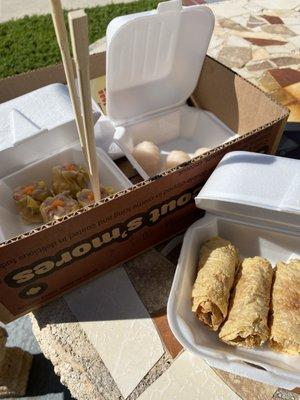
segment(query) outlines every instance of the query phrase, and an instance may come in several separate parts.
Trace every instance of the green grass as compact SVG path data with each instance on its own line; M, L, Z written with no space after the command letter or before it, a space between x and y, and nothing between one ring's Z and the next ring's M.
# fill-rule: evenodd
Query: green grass
M60 61L60 52L56 40L53 26L50 14L42 16L27 16L22 19L10 21L0 24L0 78L14 75L34 69L54 64ZM124 4L113 4L101 7L87 8L86 12L88 16L89 24L89 40L91 44L105 35L107 25L114 17L155 8L159 1L157 0L140 0L140 1ZM67 22L67 14L65 11L65 19Z

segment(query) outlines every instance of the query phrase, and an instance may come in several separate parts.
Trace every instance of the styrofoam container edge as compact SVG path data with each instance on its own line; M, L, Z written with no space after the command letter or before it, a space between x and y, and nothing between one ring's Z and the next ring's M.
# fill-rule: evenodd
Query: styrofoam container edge
M191 293L196 273L196 269L200 245L210 237L219 235L229 240L239 248L243 257L259 255L270 260L273 266L275 262L280 260L287 261L292 257L300 257L298 246L300 234L291 233L287 230L266 228L263 224L261 225L228 218L218 217L208 213L206 216L195 223L188 229L185 235L167 306L167 314L170 327L175 336L184 348L205 359L211 366L271 385L292 389L300 385L300 356L289 356L271 351L266 347L257 350L253 349L234 348L223 343L217 338L217 334L209 330L197 320L191 310ZM289 247L284 246L289 242Z

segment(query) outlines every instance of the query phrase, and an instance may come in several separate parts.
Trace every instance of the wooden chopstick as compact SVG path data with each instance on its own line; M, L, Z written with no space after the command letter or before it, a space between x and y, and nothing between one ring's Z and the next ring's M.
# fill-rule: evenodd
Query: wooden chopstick
M90 84L89 61L88 34L88 25L87 16L83 10L77 10L68 13L68 17L71 39L72 48L76 69L79 86L80 99L84 130L87 155L91 162L91 170L90 177L92 189L95 197L95 201L99 201L101 197L100 188L97 157L96 152L96 147L94 131L94 124L92 110L92 106Z
M66 27L64 21L63 12L61 4L61 0L50 0L52 17L56 35L57 41L59 45L62 59L67 82L72 105L75 116L76 125L78 133L80 144L85 158L88 165L89 173L92 173L91 161L86 151L86 145L85 140L83 120L81 114L79 99L77 94L75 80L74 71L70 52L68 39Z

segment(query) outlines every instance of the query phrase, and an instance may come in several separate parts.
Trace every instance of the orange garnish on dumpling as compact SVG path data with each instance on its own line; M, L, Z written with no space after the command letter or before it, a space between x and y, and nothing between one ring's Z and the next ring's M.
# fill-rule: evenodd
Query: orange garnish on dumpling
M35 188L35 186L33 185L27 185L29 186L24 186L26 187L22 188L22 192L27 195L31 195L33 192Z
M60 199L55 199L57 200L54 200L51 206L52 208L56 208L65 206L65 202L64 201Z
M87 199L89 202L93 202L95 200L93 192L89 192L87 195Z
M65 167L66 170L69 171L75 171L76 170L76 166L73 164L67 164Z

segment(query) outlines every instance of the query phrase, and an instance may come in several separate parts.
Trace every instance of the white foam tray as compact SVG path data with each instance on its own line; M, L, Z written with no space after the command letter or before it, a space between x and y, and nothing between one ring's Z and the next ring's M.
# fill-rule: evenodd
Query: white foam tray
M64 147L61 151L51 155L3 178L0 182L1 203L0 204L0 242L4 241L10 238L23 233L42 224L27 225L23 223L21 218L18 214L13 198L13 190L19 186L26 184L26 183L42 179L50 186L51 182L52 167L59 164L72 163L85 165L84 158L79 144L72 144L74 145ZM101 179L101 185L108 186L112 186L117 192L133 185L128 179L120 170L103 150L97 147L97 155L99 171Z
M115 141L122 150L133 166L144 179L148 179L149 175L145 171L132 155L132 151L137 144L143 141L151 141L159 147L161 155L161 171L163 171L167 156L173 150L180 150L184 151L192 157L195 151L203 146L212 149L238 136L216 117L212 113L185 105L183 105L170 111L161 113L153 117L131 125L117 127L114 136Z
M78 139L73 111L67 86L59 83L55 83L50 85L45 86L4 103L0 104L0 155L1 159L0 170L0 178L12 173L46 156L51 153L58 151L63 147L75 143ZM100 109L94 100L92 100L94 123L100 116Z
M242 257L262 256L268 259L273 265L280 260L287 261L292 258L300 258L300 233L291 233L287 230L271 228L263 224L251 224L238 219L215 216L208 213L205 217L192 225L186 232L168 303L168 320L173 333L184 348L203 358L212 366L236 374L268 384L290 389L300 386L300 356L290 356L270 351L266 345L261 349L253 349L235 348L221 342L218 338L218 334L207 329L195 316L191 309L191 297L192 289L196 276L198 259L200 247L206 240L217 235L231 241L240 251Z

